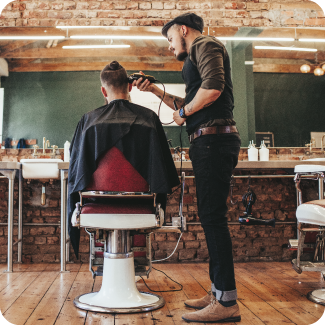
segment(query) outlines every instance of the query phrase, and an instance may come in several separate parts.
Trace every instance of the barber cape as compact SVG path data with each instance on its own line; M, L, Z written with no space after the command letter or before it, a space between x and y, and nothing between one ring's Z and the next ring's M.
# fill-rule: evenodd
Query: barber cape
M80 229L71 226L71 219L76 203L80 201L78 192L84 190L90 182L91 178L97 167L96 160L114 146L120 150L131 164L148 183L152 193L171 193L173 187L179 184L178 176L168 145L164 131L158 116L152 111L144 107L131 103L126 100L119 99L112 101L108 104L85 114L81 119L78 124L70 146L70 161L68 181L68 221L70 239L77 257L79 250Z

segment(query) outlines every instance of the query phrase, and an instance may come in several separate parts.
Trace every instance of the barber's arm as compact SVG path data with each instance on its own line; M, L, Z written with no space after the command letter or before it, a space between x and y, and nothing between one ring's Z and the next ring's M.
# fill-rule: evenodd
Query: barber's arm
M162 99L165 92L154 84L150 83L150 81L148 80L144 80L146 81L142 82L142 78L139 79L133 82L133 86L137 87L140 91L147 91L151 92L157 96L158 98ZM166 105L173 109L174 109L174 107L173 102L176 101L178 108L179 108L183 107L185 103L185 99L180 97L165 93L165 95L163 101ZM141 75L142 74L144 72L140 71Z
M213 89L206 89L200 88L191 102L184 107L185 115L189 116L202 109L206 107L211 105L212 103L216 101L221 94L221 91ZM181 118L179 115L179 111L175 111L173 115L174 120L178 125L182 125L186 120L186 118Z

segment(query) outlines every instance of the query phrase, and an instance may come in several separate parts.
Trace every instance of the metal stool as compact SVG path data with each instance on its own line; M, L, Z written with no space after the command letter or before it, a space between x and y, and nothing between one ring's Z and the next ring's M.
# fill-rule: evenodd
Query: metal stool
M292 265L295 271L300 274L303 271L317 271L322 272L324 278L325 270L325 211L324 188L325 166L319 165L296 165L294 171L296 174L294 180L297 192L297 212L296 212L298 227L298 240L290 240L290 246L297 248L297 258L292 261ZM318 192L319 200L302 203L302 192L300 186L300 182L302 178L307 179L318 180ZM317 232L316 246L313 259L310 261L301 261L301 256L304 250L307 246L305 243L306 232ZM307 298L312 301L319 304L325 305L325 289L318 289L312 291L307 294ZM317 225L319 227L307 228L302 225L307 224Z
M299 274L303 271L316 271L322 272L324 278L325 270L325 200L316 200L301 204L297 209L296 215L298 222L298 244L297 259L292 260L293 267ZM304 242L305 240L305 236L307 232L318 232L314 257L312 261L301 261L301 255L305 246ZM308 299L318 304L325 305L325 289L318 289L312 291L307 294ZM304 228L302 224L310 224L318 226L313 228Z

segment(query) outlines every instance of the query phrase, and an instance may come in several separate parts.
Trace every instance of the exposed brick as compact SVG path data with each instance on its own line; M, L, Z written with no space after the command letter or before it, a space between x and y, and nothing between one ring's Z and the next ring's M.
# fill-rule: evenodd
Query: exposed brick
M36 227L36 226L30 229L30 235L35 236L41 235L45 235L54 234L55 232L55 227L50 226L42 227Z
M133 2L134 1L130 2L127 2L127 9L130 10L137 10L139 7L137 2ZM157 8L152 8L155 9Z
M12 5L12 10L17 10L22 11L26 9L26 5L25 3L17 2L13 2ZM9 5L8 8L10 8ZM6 11L6 8L5 9Z
M200 246L200 242L198 241L188 241L186 242L185 243L185 248L188 249L195 248L199 248Z
M46 2L42 2L44 1L38 3L38 9L45 10L50 10L51 8L51 7L50 3ZM70 2L66 2L69 3L73 1L68 1ZM63 8L66 9L68 8Z
M191 232L185 232L184 234L183 232L182 239L180 240L185 241L191 241L196 240L196 236Z
M171 10L176 8L175 2L164 2L164 9Z
M208 249L198 249L197 252L197 259L201 260L205 260L209 258L209 256Z
M316 18L312 19L305 19L304 25L305 24L307 26L325 26L325 19L321 19Z
M142 2L140 3L139 4L139 9L146 10L151 9L151 3L147 2Z
M165 241L167 237L166 233L155 233L155 241Z
M127 8L126 2L117 2L115 3L114 4L114 9L117 10L122 10L126 9L126 6Z
M52 2L51 5L51 9L54 10L62 10L63 8L63 4L62 2L56 3L58 2Z
M179 251L179 259L182 260L189 260L194 259L194 258L196 254L196 249L183 249Z
M235 2L226 2L224 7L226 8L224 9L237 9L237 3Z
M68 19L72 18L73 15L72 12L66 12L54 11L50 11L48 12L48 16L49 18L64 19Z
M110 10L114 9L114 7L113 3L109 2L102 2L101 5L101 9L104 10Z
M53 236L55 237L47 237L47 244L53 245L61 243L60 242L60 238L58 237Z
M246 5L246 7L248 11L255 10L268 10L269 8L269 4L267 3L259 3L251 2L247 2Z
M35 237L35 244L38 245L42 245L46 244L47 238L45 237Z
M63 4L63 9L66 10L75 10L76 8L76 3L73 1L65 1ZM100 7L100 3L96 2L90 2L89 5L89 9L96 9ZM90 6L94 6L97 8L90 8Z
M2 10L0 18L2 19L3 18L20 18L21 16L21 12L19 11L8 11Z

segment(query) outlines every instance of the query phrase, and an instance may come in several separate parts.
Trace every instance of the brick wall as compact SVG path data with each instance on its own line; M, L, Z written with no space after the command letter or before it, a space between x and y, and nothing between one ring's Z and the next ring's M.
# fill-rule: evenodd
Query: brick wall
M252 261L267 260L286 261L291 259L294 253L287 249L288 239L296 237L296 220L295 215L296 203L294 183L292 179L261 179L251 179L251 186L257 195L257 201L253 207L253 215L258 218L270 219L275 217L278 223L275 228L260 226L243 226L236 222L245 210L241 201L241 196L247 191L248 179L236 179L233 199L239 202L233 205L228 199L230 230L233 244L234 261ZM57 224L60 220L60 181L58 180L46 185L46 206L41 206L41 182L33 179L29 184L24 179L23 208L23 222L42 224L37 226L24 226L23 237L23 262L59 262L60 256L60 228ZM186 181L184 204L184 213L189 224L188 231L184 234L175 255L168 261L207 261L208 255L204 234L200 225L190 223L199 223L197 212L195 189L195 179L189 177ZM164 258L172 252L179 236L175 234L157 233L152 236L153 258L158 259ZM0 178L0 223L7 223L7 211L8 181ZM3 161L19 160L23 157L30 157L32 149L15 149L7 150L1 149L0 156ZM175 191L169 198L166 213L166 221L171 223L171 218L178 214L179 191ZM303 181L304 200L317 199L317 182L311 181ZM0 262L6 262L7 246L7 226L3 225L0 228ZM82 261L88 262L89 244L88 236L82 229L80 251L80 257ZM15 181L14 214L14 219L17 223L18 209L18 185ZM257 174L256 170L241 172L236 170L235 175L248 174ZM17 238L17 226L14 226L14 242ZM14 259L17 259L17 246L14 246ZM280 171L263 171L264 174L278 173ZM243 158L247 149L242 149L241 154ZM186 171L187 176L192 175L192 171ZM76 261L75 256L71 253L72 260ZM58 153L58 158L62 153L62 149ZM291 222L291 224L284 224L280 222Z
M131 0L101 1L46 1L22 0L9 3L2 12L0 18L0 26L47 26L66 25L123 26L161 26L169 20L185 12L195 12L203 18L206 26L231 26L235 27L248 26L258 27L267 26L280 27L291 26L325 26L325 18L323 12L316 3L305 0L283 1L265 0L241 1L220 0L216 1L198 1L194 0L180 1L135 1Z

